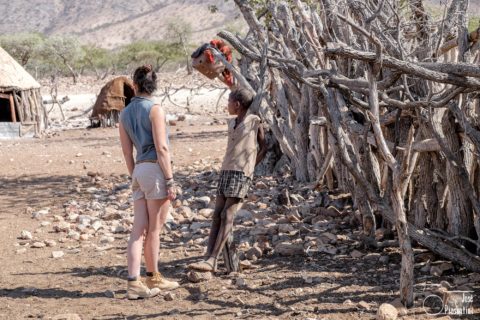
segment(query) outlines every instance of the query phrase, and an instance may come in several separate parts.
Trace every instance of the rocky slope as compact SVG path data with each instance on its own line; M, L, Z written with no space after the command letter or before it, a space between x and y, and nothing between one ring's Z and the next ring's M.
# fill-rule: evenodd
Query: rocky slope
M33 7L30 2L19 0L0 1L0 12L2 12L2 23L0 23L0 34L23 32L38 32L48 35L65 34L77 36L83 42L97 44L104 47L110 48L141 39L162 39L167 37L167 26L173 23L190 25L193 32L192 39L205 41L212 38L220 29L241 30L243 23L240 15L233 1L215 0L185 0L181 1L165 0L140 0L136 1L118 0L109 0L101 1L93 0L77 1L55 0L38 0ZM213 5L218 9L214 14L211 9Z

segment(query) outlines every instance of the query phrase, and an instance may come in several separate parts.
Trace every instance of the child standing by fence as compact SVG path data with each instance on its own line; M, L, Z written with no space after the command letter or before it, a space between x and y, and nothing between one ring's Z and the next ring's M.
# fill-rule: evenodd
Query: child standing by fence
M252 114L247 114L253 99L252 93L246 89L240 88L231 92L228 101L228 111L230 115L238 116L228 122L228 141L226 153L223 161L219 180L215 208L207 248L207 259L190 265L189 268L200 271L216 271L218 257L232 232L235 213L240 208L242 200L246 195L251 185L255 166L264 158L267 150L263 128L259 117ZM259 148L257 153L257 142Z

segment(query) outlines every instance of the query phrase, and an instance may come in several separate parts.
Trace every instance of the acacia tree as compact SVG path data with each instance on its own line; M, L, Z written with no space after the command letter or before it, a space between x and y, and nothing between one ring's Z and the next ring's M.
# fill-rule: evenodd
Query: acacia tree
M55 66L56 70L63 68L65 68L72 77L74 83L76 83L79 75L75 67L76 63L84 57L85 53L80 44L76 38L59 36L49 37L44 43L42 50L42 59L51 66Z
M183 53L186 61L187 69L188 74L191 74L193 70L190 61L190 56L187 49L188 43L192 33L191 25L185 22L181 21L176 21L174 22L170 22L167 27L167 36L171 39L172 43L183 49Z
M36 33L21 33L19 34L4 35L0 36L0 47L4 48L13 57L23 66L26 66L29 62L31 58L35 58L38 54L44 39L43 35Z
M155 70L159 71L168 61L177 60L183 56L183 48L177 43L161 41L138 41L120 48L118 54L117 63L127 70L142 63L154 63Z
M83 70L88 69L92 70L95 74L98 80L102 79L103 80L113 68L112 60L113 56L110 51L104 48L101 48L95 45L83 45L82 49L84 52L83 59L79 60L79 64Z
M402 255L400 294L405 306L413 304L413 252L410 238L433 251L473 271L480 271L479 245L480 225L479 179L480 125L478 121L479 103L475 92L480 89L480 73L477 66L480 28L468 33L467 26L468 0L453 0L437 22L426 12L422 0L397 1L392 0L338 1L329 0L309 1L257 1L235 0L250 28L247 38L240 38L226 31L218 35L231 43L242 55L240 66L244 78L251 79L249 84L257 93L255 109L269 124L285 155L289 158L295 177L301 181L316 181L330 189L337 188L350 192L362 217L366 243L379 247L384 244L375 242L376 213L394 225L398 234Z

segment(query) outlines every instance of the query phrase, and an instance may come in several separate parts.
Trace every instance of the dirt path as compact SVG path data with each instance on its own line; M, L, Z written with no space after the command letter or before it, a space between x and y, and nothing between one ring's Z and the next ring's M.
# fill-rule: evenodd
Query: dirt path
M63 314L76 314L82 319L186 319L190 318L251 319L279 318L292 319L374 319L378 306L397 297L400 256L398 250L393 248L386 252L363 251L361 258L353 258L349 253L352 247L359 248L355 240L337 245L340 254L334 255L317 253L305 256L282 257L270 251L254 263L255 269L246 270L242 274L225 275L221 274L209 281L196 284L186 281L186 265L203 254L204 246L195 240L208 234L208 220L199 220L201 225L190 239L181 235L190 225L176 224L162 236L161 270L166 277L180 281L182 285L171 297L161 296L150 300L130 301L125 299L125 280L127 232L113 233L113 241L106 247L99 236L85 241L74 241L61 232L54 232L52 227L69 208L66 203L73 200L79 203L96 200L100 203L104 200L121 202L128 193L128 182L115 128L65 131L44 139L1 141L0 167L0 253L3 262L0 277L0 319L50 319ZM225 143L225 125L181 124L172 128L172 144L176 170L185 189L200 195L204 192L213 199L214 187L204 175L219 165ZM19 238L23 229L32 232L33 240L53 240L57 243L53 247L35 248L23 246L31 242ZM356 232L340 218L336 234L346 239ZM418 304L404 319L431 319ZM240 234L252 233L254 222L248 221L236 227ZM32 212L48 209L47 219L32 219ZM277 214L253 211L257 216L267 220ZM432 279L423 274L424 281L453 280L449 277ZM64 256L57 259L52 258L52 251L62 251ZM386 263L377 263L380 256L388 257ZM257 195L267 197L270 190L264 190Z

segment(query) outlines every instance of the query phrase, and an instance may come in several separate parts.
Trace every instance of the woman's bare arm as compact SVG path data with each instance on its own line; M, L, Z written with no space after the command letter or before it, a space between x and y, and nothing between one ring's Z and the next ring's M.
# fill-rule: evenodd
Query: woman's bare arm
M121 122L120 121L119 128L120 140L123 154L127 167L130 176L132 175L133 171L135 165L133 155L133 144L130 138L124 128Z
M151 110L150 114L150 118L152 123L152 130L157 156L158 162L163 172L166 179L169 179L173 177L169 149L167 141L166 124L166 118L164 110L158 105L154 105Z

